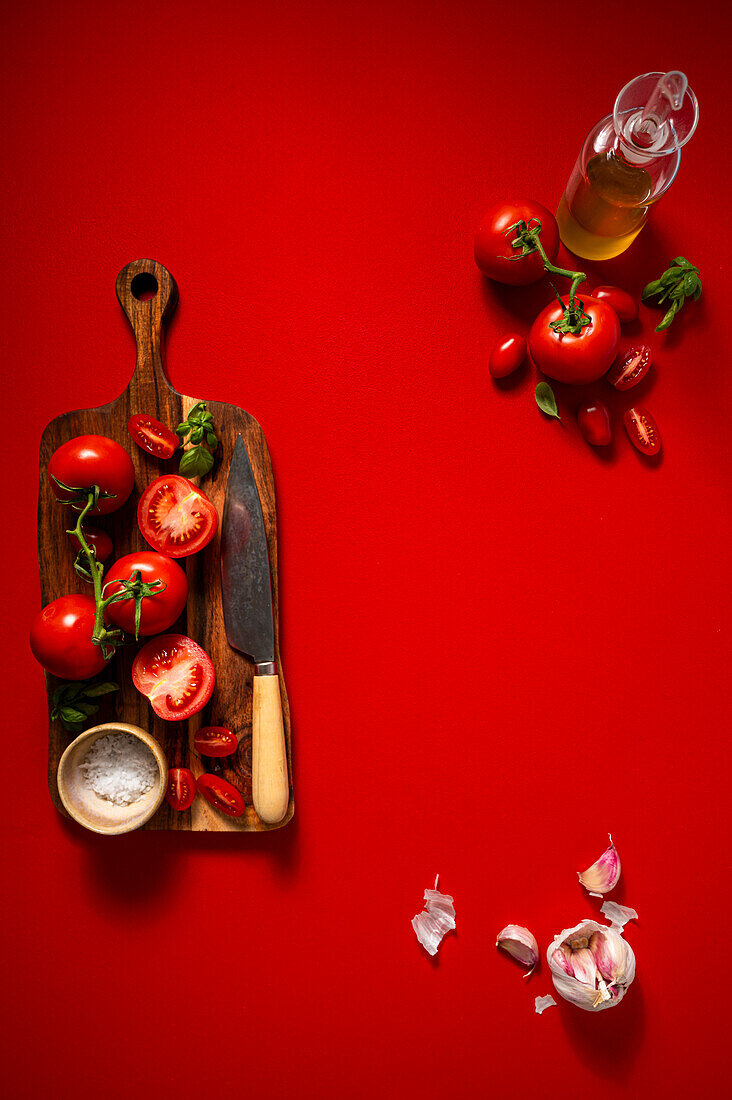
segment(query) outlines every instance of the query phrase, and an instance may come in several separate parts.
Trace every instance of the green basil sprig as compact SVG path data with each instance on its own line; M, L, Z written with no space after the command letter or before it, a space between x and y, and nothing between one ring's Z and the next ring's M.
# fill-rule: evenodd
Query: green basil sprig
M51 719L60 719L66 729L75 733L80 733L89 716L97 713L99 706L93 700L118 690L119 685L112 682L101 682L80 681L63 684L54 691Z
M656 304L660 305L669 300L669 305L666 313L655 331L662 331L669 328L676 315L682 308L688 298L693 298L696 302L702 294L702 285L698 268L683 257L683 255L675 258L659 279L649 282L643 290L641 297L644 301L654 297L658 299Z
M182 445L188 438L192 446L183 452L179 466L180 474L189 478L202 476L210 472L214 464L214 455L218 442L212 415L208 410L206 402L199 402L190 411L186 420L179 425L176 430Z

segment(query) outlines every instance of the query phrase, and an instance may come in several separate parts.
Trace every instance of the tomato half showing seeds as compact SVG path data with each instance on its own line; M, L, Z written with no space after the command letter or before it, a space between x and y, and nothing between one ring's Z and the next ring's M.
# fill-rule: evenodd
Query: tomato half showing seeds
M549 259L554 261L559 248L559 236L556 220L549 210L533 200L519 200L512 202L502 202L490 208L482 218L475 234L474 247L475 261L483 273L496 281L510 285L526 285L535 282L544 275L543 260L537 251L521 256L521 249L513 249L512 242L515 238L515 232L508 229L522 219L529 225L537 220L541 222L541 243Z
M87 543L94 551L97 560L102 563L108 560L112 553L113 549L113 544L111 539L107 532L97 528L83 526L83 535ZM76 552L80 551L81 547L78 538L72 533L69 537L73 547Z
M194 738L194 748L202 755L216 758L228 756L234 753L238 747L238 740L235 734L226 727L203 727L196 732Z
M177 811L184 811L191 807L197 791L195 776L188 768L181 767L169 768L168 783L165 797L170 806Z
M619 358L607 374L606 380L619 391L625 391L637 385L646 376L651 364L651 348L647 345L640 345L632 348Z
M111 567L105 576L104 598L122 591L121 581L130 579L138 573L144 583L162 582L165 587L158 592L142 599L139 631L140 635L153 635L169 629L182 613L188 597L188 580L182 568L168 556L151 551L142 551L119 558ZM130 598L108 605L107 616L112 623L131 634L135 634L135 599Z
M489 371L493 378L503 378L514 372L525 361L527 354L527 347L525 337L515 333L509 333L504 336L501 342L494 346L489 357Z
M81 511L87 502L87 490L98 484L102 494L96 506L88 514L98 515L111 513L121 507L128 498L134 485L134 468L129 454L116 442L106 437L94 435L83 435L71 439L58 448L50 458L48 470L50 484L56 499L73 507L75 511ZM80 489L81 493L73 493L61 488L58 481L72 489Z
M95 599L90 595L70 594L54 600L38 612L31 623L30 644L34 657L47 671L64 680L81 680L93 677L103 669L107 663L101 648L92 642L96 609Z
M138 523L143 537L156 550L174 558L186 557L203 549L213 539L218 527L218 517L215 507L205 494L184 477L170 474L156 479L146 489L138 503Z
M178 634L164 634L154 638L141 648L134 660L132 668L132 679L137 690L147 697L155 713L164 720L179 721L187 719L202 709L210 698L214 688L215 676L213 665L207 653L191 638Z
M593 401L579 407L576 414L579 427L583 436L588 443L594 446L608 446L612 440L612 430L609 409L603 402Z
M630 294L621 288L613 286L600 286L592 289L592 297L605 302L613 308L622 323L634 321L638 316L638 304Z
M137 413L132 416L128 422L128 430L133 439L143 450L156 457L164 459L170 458L180 444L178 437L172 430L153 417L143 413Z
M635 448L643 455L655 455L661 450L662 444L660 435L655 420L645 407L637 406L626 411L624 415L624 423L626 431Z
M576 335L569 333L560 333L550 327L552 323L560 321L563 315L563 310L558 301L552 302L541 312L532 325L529 335L529 346L532 358L542 372L556 381L572 384L583 384L595 381L605 373L615 357L620 338L620 327L617 315L610 306L589 296L583 296L581 300L591 323L582 327ZM569 297L564 295L562 301L566 306Z
M214 808L228 816L235 817L241 816L247 807L243 795L230 783L221 777L207 773L199 776L197 780L197 786L198 790Z

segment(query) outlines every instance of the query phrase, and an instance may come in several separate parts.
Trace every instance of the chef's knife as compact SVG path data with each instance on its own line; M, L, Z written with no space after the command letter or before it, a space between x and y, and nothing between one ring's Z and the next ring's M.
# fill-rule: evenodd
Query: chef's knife
M252 770L252 793L254 808L262 821L270 825L281 821L287 811L289 796L286 749L279 682L275 661L272 595L269 557L260 499L243 439L238 435L228 477L222 523L221 564L223 613L228 642L235 649L251 657L256 666L253 683Z

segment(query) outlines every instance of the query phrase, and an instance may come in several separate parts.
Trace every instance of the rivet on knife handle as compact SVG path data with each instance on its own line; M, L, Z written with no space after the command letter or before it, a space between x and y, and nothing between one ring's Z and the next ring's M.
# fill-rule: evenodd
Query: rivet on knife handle
M289 788L285 740L279 681L276 671L261 676L259 666L253 681L252 777L252 792L254 808L262 821L268 824L274 824L282 820L286 813L289 801Z

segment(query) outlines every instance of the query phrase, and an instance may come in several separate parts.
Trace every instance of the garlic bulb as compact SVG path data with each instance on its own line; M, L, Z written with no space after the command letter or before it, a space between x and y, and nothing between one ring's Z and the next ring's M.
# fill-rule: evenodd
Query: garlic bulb
M435 881L435 886L433 890L428 889L424 891L425 908L422 912L416 915L411 922L418 940L430 955L435 955L446 932L455 928L455 911L452 897L442 893L437 889L439 878L439 874Z
M597 1011L618 1005L635 976L635 958L633 950L623 937L622 932L617 926L602 925L593 920L584 920L579 924L558 934L547 949L547 958L555 988L561 996L583 1009L590 1011Z
M515 925L508 925L497 935L496 946L504 950L523 965L531 967L524 977L529 977L539 959L539 951L537 941L531 932L526 927Z
M621 862L609 833L610 845L596 862L583 872L578 873L580 883L589 891L592 896L601 896L609 892L617 885L621 872Z

